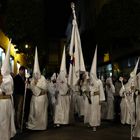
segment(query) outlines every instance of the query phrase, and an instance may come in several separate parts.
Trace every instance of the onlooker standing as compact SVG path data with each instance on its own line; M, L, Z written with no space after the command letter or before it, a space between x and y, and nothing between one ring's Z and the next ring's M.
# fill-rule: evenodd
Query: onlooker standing
M16 114L15 115L16 126L19 130L21 127L21 121L22 115L23 109L22 111L23 107L24 94L25 90L25 67L23 66L22 65L19 69L19 73L15 76L14 81L14 89L15 105L15 110Z

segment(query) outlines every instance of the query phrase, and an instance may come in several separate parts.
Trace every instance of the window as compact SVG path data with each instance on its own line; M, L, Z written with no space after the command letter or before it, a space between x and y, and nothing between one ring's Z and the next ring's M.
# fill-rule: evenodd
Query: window
M10 57L10 68L11 72L15 73L14 72L14 61L13 57Z
M3 50L4 49L0 48L0 68L2 65L2 54Z
M4 63L5 57L5 53L3 49L2 51L2 64Z

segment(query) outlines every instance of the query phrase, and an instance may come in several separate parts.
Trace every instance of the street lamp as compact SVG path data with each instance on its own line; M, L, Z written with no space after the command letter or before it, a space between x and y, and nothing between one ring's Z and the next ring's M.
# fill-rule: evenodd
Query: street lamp
M27 43L25 46L26 49L29 47Z

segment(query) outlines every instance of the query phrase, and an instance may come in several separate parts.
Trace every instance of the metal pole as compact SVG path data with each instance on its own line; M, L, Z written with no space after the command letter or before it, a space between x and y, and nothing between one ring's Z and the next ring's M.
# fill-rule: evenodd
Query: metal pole
M26 95L27 88L28 84L27 79L26 77L26 82L25 86L24 95L23 103L22 114L21 127L21 133L23 131L23 127L24 117L24 111L25 107Z

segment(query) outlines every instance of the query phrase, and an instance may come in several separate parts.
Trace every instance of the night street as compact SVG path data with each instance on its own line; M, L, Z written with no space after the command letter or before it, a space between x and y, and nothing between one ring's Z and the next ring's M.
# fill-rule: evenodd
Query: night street
M13 140L77 140L98 140L129 140L130 138L130 127L125 125L115 124L111 124L107 122L103 122L101 127L96 130L98 131L94 132L91 129L82 124L84 123L78 123L74 125L70 126L64 126L60 128L49 128L48 130L44 131L27 131L22 134L17 135ZM135 140L135 138L133 139Z
M0 0L0 140L140 140L140 0Z

